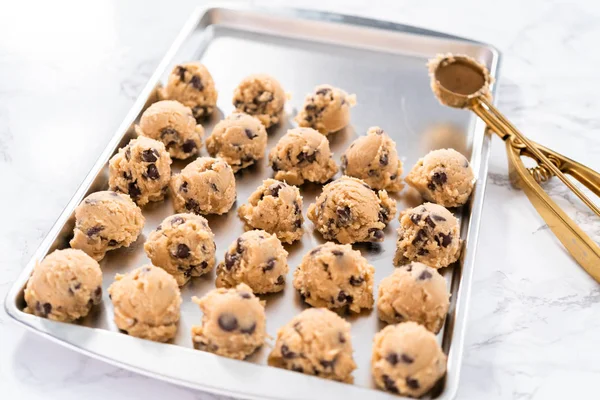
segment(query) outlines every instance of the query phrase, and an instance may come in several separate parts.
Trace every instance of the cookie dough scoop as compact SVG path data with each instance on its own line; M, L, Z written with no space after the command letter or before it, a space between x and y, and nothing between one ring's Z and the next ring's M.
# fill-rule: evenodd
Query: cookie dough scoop
M343 90L332 86L333 85L324 84L316 87L312 93L307 95L303 105L295 118L295 120L300 127L309 127L314 129L325 135L341 130L349 124L350 120L350 110L356 103L356 95L350 95Z
M288 271L287 257L288 253L283 247L279 239L274 235L262 230L249 230L232 243L225 254L224 259L217 267L217 274L216 287L234 288L239 283L247 284L254 293L260 294L278 292L283 290L285 285L285 277Z
M308 217L326 240L335 240L343 244L349 244L359 242L380 242L384 240L384 234L383 230L395 215L396 211L396 202L390 198L385 190L381 190L377 193L372 190L370 186L360 179L344 176L324 186L321 194L317 197L316 202L310 205L308 211Z
M373 283L374 267L369 264L359 251L352 249L351 245L342 245L328 242L315 248L305 255L300 264L294 272L294 286L299 292L304 301L315 307L324 307L332 309L348 308L350 311L358 313L363 309L371 309L373 305Z
M418 322L434 333L438 333L442 327L448 311L450 295L447 288L445 279L433 268L418 262L413 262L395 269L393 273L382 280L379 286L377 306L379 318L383 321L392 324L408 321Z
M211 115L215 109L218 96L214 81L206 66L198 62L187 62L175 66L169 76L168 81L161 93L161 98L169 100L175 100L190 108L194 117L198 120L203 119Z
M460 238L460 230L459 221L446 209L438 204L426 203L417 207L402 211L399 218L400 224L398 231L397 249L394 260L395 265L403 265L415 260L437 269L445 267L458 260L461 252L462 242Z
M227 357L241 360L252 354L263 345L266 337L266 320L264 304L260 299L253 294L251 288L244 284L239 284L234 288L228 289L224 288L214 289L202 298L193 297L192 299L200 308L203 313L202 324L192 327L192 338L195 348Z
M286 95L280 83L272 76L265 74L253 74L243 79L235 89L232 102L237 111L249 114L259 119L267 129L280 122L284 109L286 99Z
M278 331L275 345L268 358L269 365L323 378L342 382L353 383L352 373L356 366L353 357L353 350L351 340L350 324L335 313L324 308L311 308L303 311L282 327Z
M435 335L417 323L411 322L406 322L395 325L389 325L375 335L371 363L371 369L376 385L380 388L391 393L414 397L419 397L428 392L445 373L447 358L437 341Z
M171 100L163 100L153 104L145 110L141 117L139 124L135 126L136 133L140 136L144 136L162 142L172 158L181 159L186 159L197 155L202 147L202 139L204 132L202 125L197 124L191 109L177 101Z
M289 130L279 141L269 154L269 164L275 173L275 179L284 181L294 185L301 185L306 181L317 183L323 183L331 179L337 173L338 168L332 156L327 138L312 128L295 128Z
M115 280L111 285L108 290L114 309L114 321L118 328L133 336L160 342L166 342L175 337L180 314L181 297L179 288L175 279L163 269L151 265L147 265L138 268L126 274L117 274Z
M111 191L99 191L91 194L84 199L75 210L75 220L74 236L70 243L71 247L82 250L97 261L102 260L107 251L123 247L129 247L138 237L142 230L145 220L140 209L131 199L128 195Z
M401 176L403 171L402 163L398 156L395 143L380 127L371 127L365 136L361 136L351 143L349 147L341 158L341 166L343 174L361 179L374 189L384 189L390 192L399 192L403 187Z
M36 264L24 290L24 297L27 305L25 312L56 321L70 322L86 316L93 306L101 303L102 293L102 273L98 262L79 249L65 249L63 250L56 250L49 254L40 262Z

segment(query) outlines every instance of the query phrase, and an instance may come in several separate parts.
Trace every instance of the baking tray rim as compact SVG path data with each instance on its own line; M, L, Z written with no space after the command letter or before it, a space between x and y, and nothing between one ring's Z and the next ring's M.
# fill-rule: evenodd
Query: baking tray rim
M269 8L235 4L219 3L197 7L188 19L117 130L51 228L17 279L10 288L5 299L5 311L10 317L30 330L66 347L116 366L125 368L158 379L183 386L219 394L247 398L279 398L266 397L265 393L249 393L187 380L168 375L127 362L129 357L112 358L105 353L99 353L70 338L56 334L57 329L69 333L74 325L45 320L25 313L18 309L17 304L20 292L30 275L36 261L44 257L64 225L116 148L123 136L139 114L176 52L205 16L210 17L212 13L220 11L265 13L277 17L297 18L330 23L342 23L364 28L370 28L459 41L483 47L492 53L490 74L497 79L502 55L496 48L488 44L461 37L403 24L337 13L291 8ZM485 132L485 125L478 119L473 128L474 136L482 135L480 142L480 160L476 178L477 184L470 202L470 216L468 224L468 246L465 246L452 337L452 343L448 356L448 371L444 388L438 399L451 399L455 397L458 389L473 270L487 175L491 136ZM381 391L321 379L301 374L279 374L285 370L272 369L272 374L278 374L283 381L294 381L296 385L302 381L316 390L321 385L326 392L334 384L338 393L352 398L363 393L374 399L382 398L400 398ZM254 368L254 364L221 358L220 362L239 369L242 365ZM139 339L109 331L100 331L104 334L114 335L113 340L130 341ZM178 346L173 347L185 352L200 353L196 350ZM162 346L162 344L145 341L146 346ZM97 334L94 329L75 325ZM214 356L207 353L201 355L208 357Z

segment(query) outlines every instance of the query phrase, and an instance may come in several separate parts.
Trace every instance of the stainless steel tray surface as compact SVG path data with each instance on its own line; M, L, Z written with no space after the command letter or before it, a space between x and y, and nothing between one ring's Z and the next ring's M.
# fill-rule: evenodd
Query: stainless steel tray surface
M167 216L174 213L170 199L143 208L146 222L142 235L131 247L110 252L101 263L104 276L104 302L77 324L58 323L24 313L23 288L36 261L55 249L67 247L74 225L73 210L88 193L107 188L107 160L134 136L133 125L147 105L154 101L156 83L164 82L175 63L200 59L211 71L219 91L218 112L204 125L208 134L216 122L232 111L231 99L234 88L243 77L251 73L263 72L275 76L292 96L286 107L287 118L279 125L269 130L268 151L293 124L292 119L307 92L320 83L331 83L357 95L358 104L352 111L352 126L328 137L336 162L352 140L376 125L385 129L395 141L407 172L419 157L436 148L454 147L470 159L478 180L469 204L454 212L461 222L464 251L458 264L442 270L452 295L449 315L439 339L449 357L447 377L428 396L447 399L454 396L457 387L462 351L466 312L485 182L490 138L484 132L484 126L469 113L440 106L430 91L425 61L437 53L450 52L467 54L485 63L495 76L500 55L489 46L463 39L402 25L333 14L293 10L267 10L235 8L202 8L192 15L124 122L9 293L6 303L7 312L16 320L43 335L96 358L161 379L213 392L251 398L314 399L320 398L373 399L398 398L375 388L369 371L373 335L383 327L375 311L343 316L352 323L352 338L357 369L354 373L355 385L348 385L266 366L266 359L271 347L267 345L246 361L231 360L193 349L190 328L201 320L200 310L190 299L192 295L201 296L214 287L214 273L193 280L182 289L182 313L177 337L172 344L161 344L135 338L119 332L113 321L113 309L106 290L117 273L123 273L149 262L143 250L143 244L149 233ZM304 254L323 240L309 220L305 219L306 232L301 241L287 246L290 270L284 292L265 296L268 334L275 338L277 330L305 307L292 285L292 274ZM238 201L227 215L207 217L216 236L217 260L221 260L227 248L244 230L236 214L237 209L264 179L273 175L264 158L258 165L236 174ZM384 243L355 245L376 269L375 284L392 272L398 222L396 218L386 230ZM420 198L406 188L397 198L399 211L419 204ZM305 213L322 186L307 184L301 187ZM187 163L178 161L172 165L176 174Z

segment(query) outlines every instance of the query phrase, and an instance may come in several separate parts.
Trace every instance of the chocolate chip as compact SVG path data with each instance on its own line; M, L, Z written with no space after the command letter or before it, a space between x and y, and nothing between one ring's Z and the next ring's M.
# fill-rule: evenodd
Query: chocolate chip
M212 189L212 190L217 192L219 191L217 186L216 184L211 182L210 185Z
M382 240L384 237L385 236L383 231L379 229L375 228L370 228L368 231L368 232L374 239L378 240Z
M316 248L312 250L311 249L310 255L315 255L321 251L321 249L322 248L318 247Z
M179 191L185 193L187 193L188 189L188 182L186 182L184 181L179 188Z
M398 389L395 383L389 376L384 374L382 378L384 384L385 390L397 394L399 393Z
M159 159L159 154L157 150L153 149L146 149L148 150L144 150L141 154L141 157L142 161L147 162L155 162Z
M198 214L200 213L199 203L193 199L188 199L185 204L185 208L189 211L191 211Z
M237 261L238 261L239 257L237 254L232 254L228 252L225 256L225 266L227 270L231 270Z
M421 256L425 256L425 255L429 254L429 250L423 248L419 248L417 251L417 255Z
M310 111L312 111L316 110L316 105L314 104L308 104L305 106L305 110Z
M188 258L190 255L190 248L185 244L181 243L177 245L177 248L173 256L180 259Z
M299 163L304 162L310 163L314 163L316 161L317 151L314 152L309 154L305 152L302 152L297 155L297 159Z
M421 219L421 215L417 213L414 213L410 215L410 219L414 224L418 224L418 223Z
M428 226L429 225L431 228L435 228L436 224L435 223L430 217L431 216L426 216L424 220Z
M45 303L42 305L43 311L44 316L46 316L51 313L52 309L52 305L49 303Z
M102 290L101 286L99 286L95 289L94 294L95 298L98 299L100 298L102 294ZM77 289L82 285L78 283L79 287L76 286L75 288Z
M379 221L385 223L389 220L389 209L382 207L379 212L378 217Z
M395 365L398 363L398 357L397 353L391 352L385 358L387 362L394 366Z
M287 345L283 344L280 350L283 358L286 359L290 359L298 357L296 356L298 355L294 352L289 350L289 348Z
M128 185L128 194L134 199L138 198L141 194L141 190L139 188L137 184L137 180L133 182L130 182Z
M395 310L394 311L394 318L397 320L401 322L401 321L405 320L405 319L404 315L400 313Z
M97 225L87 230L86 235L89 237L95 236L96 235L103 230L104 230L105 227L101 225Z
M161 129L160 134L161 139L163 139L167 136L173 136L174 138L178 138L179 136L179 132L175 129L168 127Z
M113 239L111 239L110 241L109 239L108 246L117 246L119 244L118 241L117 241Z
M269 189L270 193L273 197L277 197L279 196L279 192L284 186L284 185L280 183L276 183L269 186Z
M427 270L423 270L422 272L417 279L420 280L427 280L432 278L432 274Z
M414 362L414 358L413 358L406 354L402 354L401 359L401 361L405 363L410 364Z
M339 292L337 297L337 301L341 303L346 303L351 304L353 301L353 296L346 294L343 290Z
M160 175L157 168L155 164L150 164L147 166L147 170L146 172L143 176L152 180L156 180L160 178Z
M432 216L433 220L438 221L445 221L447 220L443 217L439 215L435 214L431 214L431 218Z
M446 183L447 181L447 177L446 173L442 172L436 172L432 175L431 182L435 185L440 185L440 186Z
M292 364L291 370L297 372L303 373L304 371L302 367L303 366L293 365Z
M379 161L380 165L384 166L388 165L389 159L388 160L388 155L389 154L385 153L381 155Z
M346 343L346 339L344 334L341 332L339 332L338 335L338 341L341 343Z
M196 75L193 75L189 83L196 89L200 91L204 89L200 76Z
M181 66L177 66L175 72L179 77L182 82L185 82L185 73L187 70L185 67Z
M415 237L412 242L413 245L417 244L421 242L425 242L427 239L427 234L424 229L419 229Z
M350 285L355 286L359 286L364 282L364 278L360 276L359 277L351 276L349 279L349 281Z
M240 294L239 292L240 297L242 297L244 299L251 299L252 297L253 296L249 293L245 292L241 292Z
M249 334L249 335L255 332L256 328L256 323L253 323L253 324L246 328L242 328L241 327L240 332L245 334Z
M236 242L236 251L238 254L242 254L244 251L243 243L243 239L240 237L239 237Z
M333 360L323 360L325 359L319 360L320 365L324 368L324 369L333 368L336 362L336 361L335 357Z
M182 148L183 152L188 153L190 153L194 151L197 147L197 145L195 141L191 139L187 140L183 143Z
M434 238L438 245L440 245L445 248L449 246L452 242L452 238L450 234L439 233L438 235L434 237Z
M247 137L251 140L258 136L258 135L253 133L252 130L246 128L244 131Z
M419 389L420 387L419 381L410 377L407 377L406 379L406 383L408 387L414 390Z
M276 279L278 280L274 283L277 285L283 285L285 283L285 279L283 275L281 275Z
M228 332L232 332L238 328L238 322L237 318L233 315L229 313L225 313L221 315L220 315L218 319L218 324L220 328L224 331Z
M380 135L384 133L383 129L379 128L377 128L376 130L375 128L375 133L378 135Z
M275 265L275 258L270 258L267 262L265 266L262 268L263 272L265 272L269 271L273 269Z
M129 180L129 181L133 179L132 174L128 171L123 171L122 175L124 179Z
M281 168L277 161L273 161L272 166L273 171L275 171L276 172L281 170Z
M394 174L390 176L390 180L392 180L392 181L397 179L397 174Z
M125 151L125 157L128 162L131 158L131 148L129 147L127 147Z
M413 265L411 264L409 264L404 267L405 268L407 272L411 272L412 270Z
M351 211L349 207L350 206L342 206L344 207L339 207L336 209L337 221L337 225L339 226L343 226L348 224L351 220Z
M184 223L185 221L185 219L183 217L179 216L174 216L170 221L172 227L175 227L180 225Z
M339 256L343 256L344 255L343 251L337 250L332 250L332 254L339 257Z
M332 90L329 88L323 88L316 91L317 96L318 95L324 95L330 92Z

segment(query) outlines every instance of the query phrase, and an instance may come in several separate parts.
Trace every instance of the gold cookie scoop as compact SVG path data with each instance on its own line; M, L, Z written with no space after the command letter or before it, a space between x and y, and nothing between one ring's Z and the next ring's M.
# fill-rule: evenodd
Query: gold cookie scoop
M492 131L505 141L509 164L509 176L512 184L522 189L555 235L575 259L596 281L600 282L600 247L573 222L567 215L548 195L539 185L554 176L558 178L599 217L600 209L564 174L569 174L595 194L600 197L600 174L583 165L528 139L492 105L489 87L493 81L486 67L468 56L447 54L439 56L428 63L432 90L442 104L452 107L470 109L480 117ZM536 161L538 166L534 168L526 168L521 157L526 156Z

